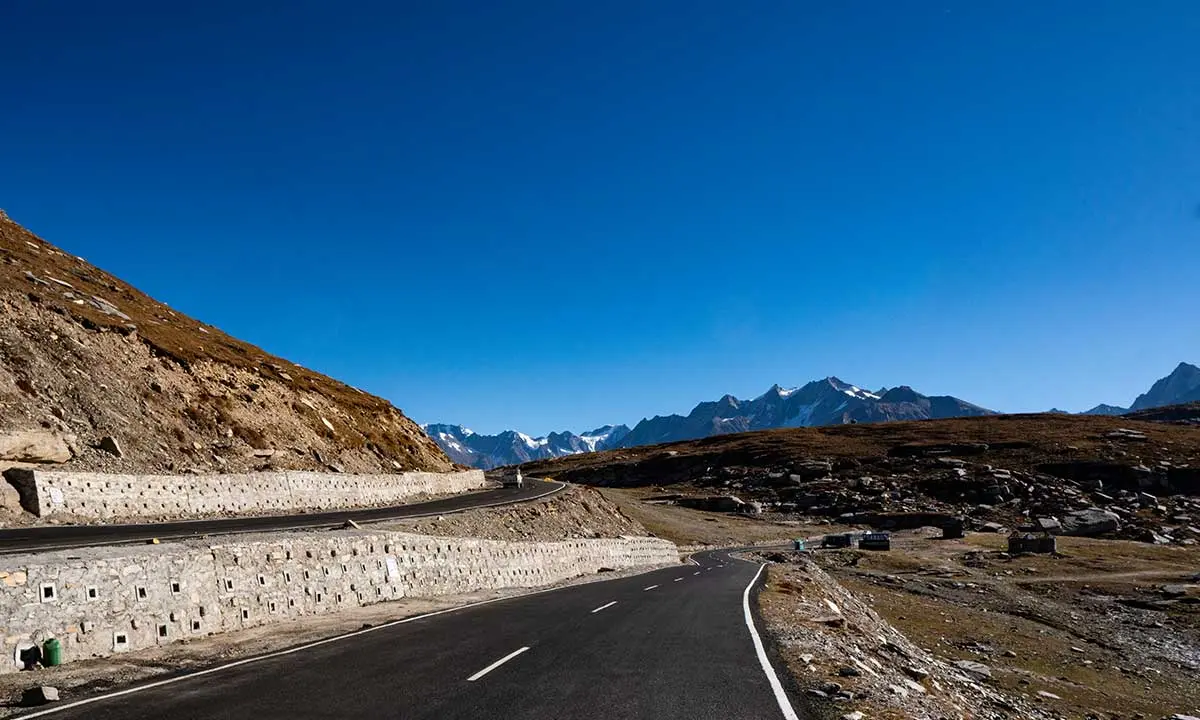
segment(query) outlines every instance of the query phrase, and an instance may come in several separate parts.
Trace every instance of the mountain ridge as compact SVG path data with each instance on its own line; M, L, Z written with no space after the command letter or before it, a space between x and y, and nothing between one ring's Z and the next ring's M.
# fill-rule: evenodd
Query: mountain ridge
M994 412L951 396L926 396L903 384L875 393L831 376L789 389L775 383L766 392L746 401L728 393L716 400L699 402L688 415L670 414L644 418L631 429L626 425L607 426L579 435L566 431L535 438L510 429L495 435L478 435L459 425L433 424L421 426L453 461L485 469L588 452L626 448L765 429L898 420L929 419L986 415Z

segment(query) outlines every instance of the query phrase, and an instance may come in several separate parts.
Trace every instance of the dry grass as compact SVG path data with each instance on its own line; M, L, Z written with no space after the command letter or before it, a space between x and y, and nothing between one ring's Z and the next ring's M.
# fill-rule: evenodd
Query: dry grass
M645 503L643 499L656 494L642 489L620 489L606 488L600 490L604 497L617 506L624 514L642 525L652 534L683 546L702 545L726 547L770 543L787 544L793 538L834 531L828 526L770 522L733 514L701 511L677 506Z
M1103 435L1121 427L1144 432L1149 441L1137 445L1140 462L1153 463L1160 459L1189 459L1200 462L1200 428L1138 421L1120 417L1029 414L769 430L711 437L703 439L572 456L528 464L529 472L549 475L576 482L606 485L666 484L691 478L711 467L732 466L765 467L784 466L801 459L818 458L866 461L886 455L891 448L906 444L985 443L991 446L985 460L1013 470L1026 470L1042 463L1110 457L1113 444Z

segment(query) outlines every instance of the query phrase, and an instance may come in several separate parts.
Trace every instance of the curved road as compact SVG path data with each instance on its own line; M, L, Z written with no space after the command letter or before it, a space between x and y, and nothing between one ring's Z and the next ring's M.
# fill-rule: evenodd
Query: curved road
M139 524L41 526L0 530L0 554L40 551L147 541L156 538L163 540L236 533L337 527L349 520L365 523L396 519L425 517L529 501L552 494L566 487L564 483L526 478L524 487L479 491L428 502L378 508L343 510L280 516L253 516Z
M407 720L462 720L485 718L516 720L795 720L812 717L786 672L778 676L758 637L761 623L753 618L754 595L762 583L762 565L733 559L726 551L697 554L695 562L610 581L594 582L397 621L340 637L122 691L83 699L64 697L63 704L20 716L87 720L133 720L159 718L289 720L295 719L400 718Z

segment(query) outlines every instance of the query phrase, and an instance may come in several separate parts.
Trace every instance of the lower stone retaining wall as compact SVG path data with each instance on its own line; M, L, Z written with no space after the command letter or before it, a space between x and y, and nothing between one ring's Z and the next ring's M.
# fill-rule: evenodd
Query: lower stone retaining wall
M399 503L419 494L444 494L464 492L484 487L484 472L477 470L449 473L413 472L389 475L357 475L290 471L227 475L123 475L77 472L47 472L23 469L6 470L4 476L19 492L23 508L40 517L66 513L81 519L109 520L210 517L378 506Z
M64 662L163 645L185 639L406 597L447 595L478 590L542 586L607 568L618 569L678 563L678 549L668 541L646 537L529 543L423 536L397 532L344 530L324 533L293 533L256 536L214 545L189 542L147 546L94 548L33 555L0 556L0 630L6 660L0 661L0 672L18 671L20 652L54 636L62 642Z

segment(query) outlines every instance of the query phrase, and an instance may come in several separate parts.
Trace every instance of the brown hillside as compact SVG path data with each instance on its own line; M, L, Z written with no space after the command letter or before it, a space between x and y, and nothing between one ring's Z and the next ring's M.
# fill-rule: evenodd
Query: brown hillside
M177 312L109 274L35 236L0 212L0 437L33 431L65 438L72 455L67 467L116 471L213 472L268 468L329 469L362 472L451 469L452 464L419 427L386 401L279 358ZM115 437L121 448L120 458L97 447L105 436ZM10 449L8 462L23 454Z
M783 429L716 436L697 440L571 456L526 464L527 472L547 474L560 479L599 485L645 485L689 481L707 473L709 468L729 467L785 468L805 460L843 460L855 467L885 460L892 449L902 445L949 443L990 445L980 461L1016 470L1031 470L1039 464L1068 461L1118 461L1123 463L1154 465L1163 461L1178 465L1200 466L1200 429L1138 421L1122 417L1055 414L1033 414ZM1106 436L1121 427L1144 433L1148 441L1128 444Z

